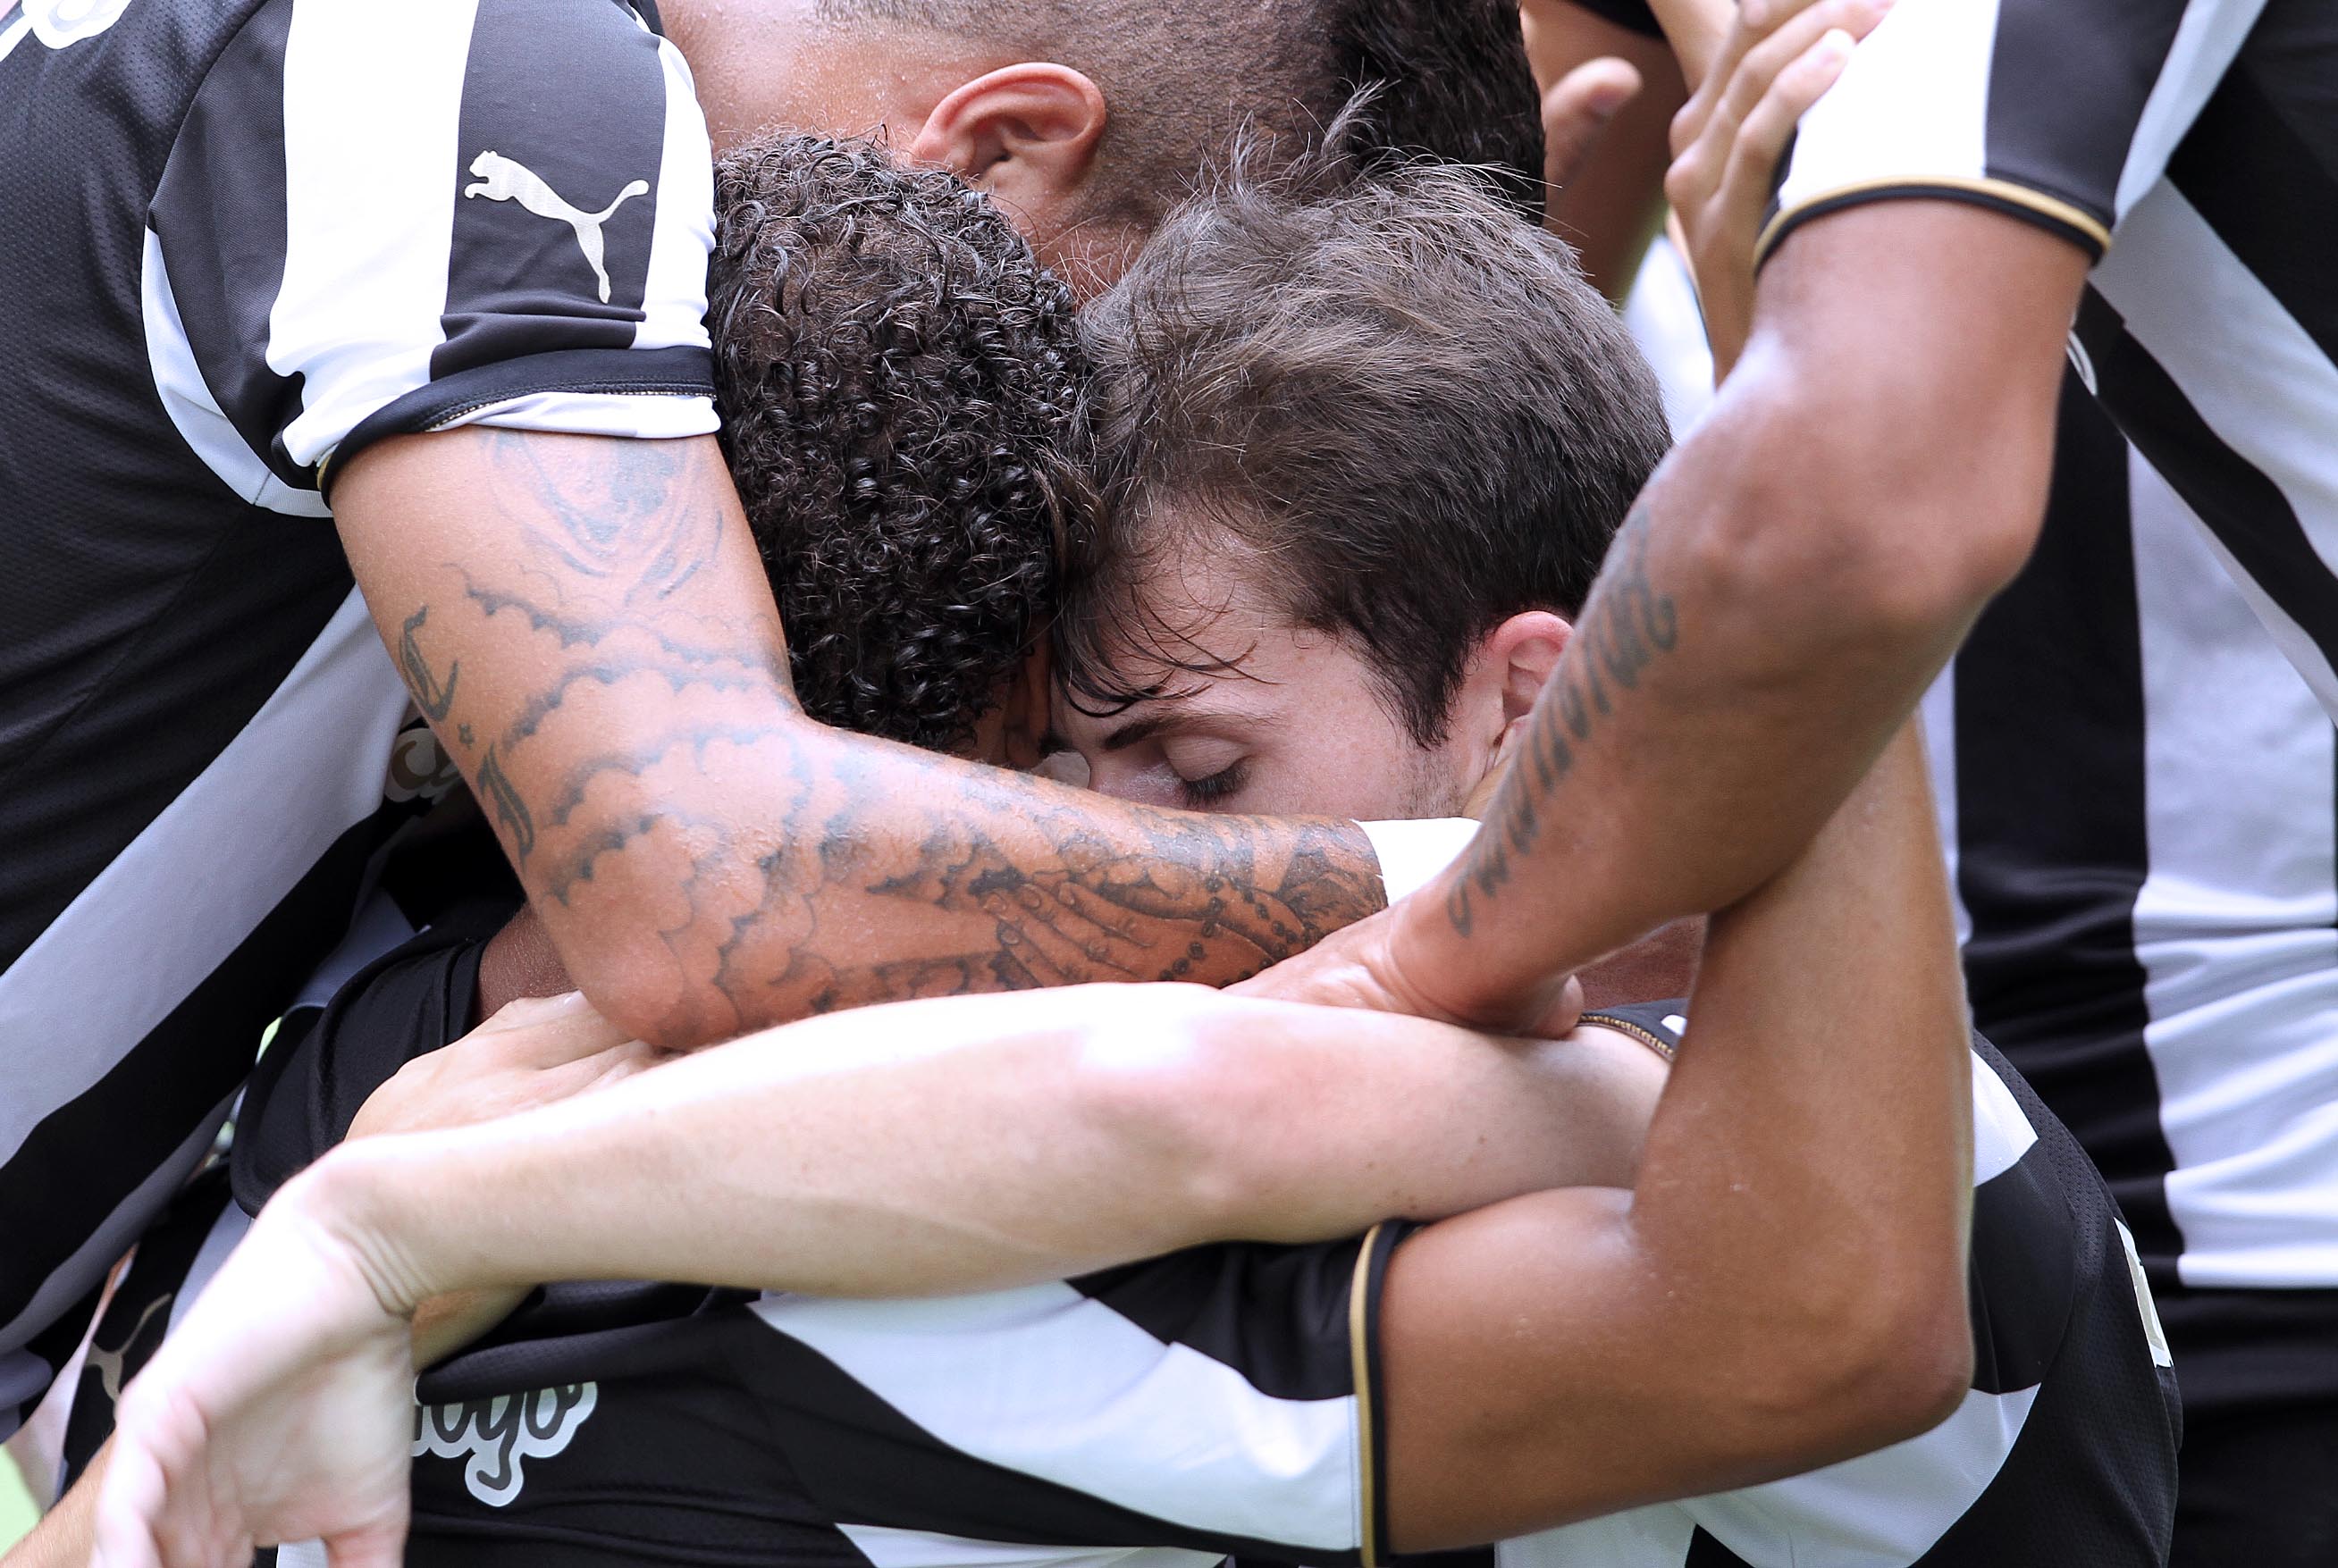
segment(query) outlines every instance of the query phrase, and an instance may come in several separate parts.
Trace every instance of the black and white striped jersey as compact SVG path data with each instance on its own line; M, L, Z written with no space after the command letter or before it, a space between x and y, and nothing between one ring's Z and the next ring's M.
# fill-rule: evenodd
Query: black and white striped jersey
M675 436L714 428L702 299L712 212L709 152L683 62L630 9L598 0L0 0L0 1431L11 1428L78 1334L73 1310L207 1149L266 1024L349 933L369 860L399 814L445 772L354 593L325 499L332 465L381 436L479 421L531 429Z
M2074 330L2078 368L2122 427L2202 524L2209 544L2327 710L2338 704L2338 296L2329 264L2338 211L2338 11L2317 0L1903 0L1855 53L1838 84L1803 118L1763 250L1806 219L1856 202L1911 195L1971 201L2044 226L2097 257Z
M2338 1287L2338 730L2227 573L2183 500L2088 400L2074 377L2063 398L2055 481L2038 547L2024 573L1986 612L1924 707L1945 838L1952 857L1975 1015L2083 1142L2107 1176L2156 1283L2209 1287ZM2321 1373L2324 1388L2338 1393L2336 1365Z
M417 1421L413 1562L432 1563L808 1563L852 1568L1089 1568L1120 1559L1197 1568L1223 1555L1363 1568L1387 1560L1378 1299L1386 1259L1413 1228L1391 1223L1365 1239L1311 1248L1210 1247L1064 1284L942 1300L867 1303L652 1286L554 1287L495 1339L426 1377ZM2177 1408L2147 1290L2100 1177L1994 1050L1975 1043L1974 1387L1959 1410L1929 1436L1796 1479L1588 1521L1475 1554L1490 1568L1704 1568L1717 1563L1997 1568L2019 1562L2156 1563L2164 1557L2174 1495ZM345 996L269 1093L290 1110L261 1189L297 1169L302 1140L329 1140L366 1084L440 1042L464 944L422 941L366 978L395 1048L337 1049L336 1037L370 1026ZM151 1240L100 1330L74 1421L75 1456L94 1452L121 1374L151 1352L155 1322L183 1309L180 1260L216 1253L225 1195L178 1216L182 1237ZM1671 1004L1612 1011L1596 1020L1671 1047L1684 1022Z

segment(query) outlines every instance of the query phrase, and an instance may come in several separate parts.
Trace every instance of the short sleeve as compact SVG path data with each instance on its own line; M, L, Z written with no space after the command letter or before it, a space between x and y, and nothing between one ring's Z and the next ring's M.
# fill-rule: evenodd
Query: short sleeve
M737 1356L740 1376L755 1388L792 1472L823 1513L858 1527L1086 1548L1168 1547L1324 1565L1377 1563L1386 1505L1379 1483L1378 1295L1388 1255L1402 1228L1390 1224L1360 1239L1311 1247L1216 1245L1065 1283L943 1301L851 1302L773 1297L752 1308L764 1331Z
M703 309L712 224L712 158L686 65L673 48L615 0L430 0L407 6L357 0L267 0L229 43L206 75L168 159L150 211L144 293L150 349L172 420L215 471L250 499L298 512L271 495L320 495L331 466L384 436L468 425L647 437L706 434L715 427Z
M1838 83L1802 119L1757 254L1765 259L1801 221L1855 203L1907 196L1979 203L2048 229L2099 260L2121 218L2159 177L2174 148L2235 57L2264 0L1902 0L1855 52Z

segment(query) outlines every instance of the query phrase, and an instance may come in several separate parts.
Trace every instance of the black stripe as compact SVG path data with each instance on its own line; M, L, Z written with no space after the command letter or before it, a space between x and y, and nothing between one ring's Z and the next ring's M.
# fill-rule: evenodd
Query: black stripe
M2167 164L2167 178L2245 267L2333 360L2338 360L2338 290L2331 287L2333 248L2338 250L2338 94L2329 91L2328 81L2299 82L2304 57L2284 52L2275 37L2261 64L2252 54L2227 74ZM2324 71L2338 71L2338 20L2327 7L2293 7L2276 21L2284 27L2302 22L2323 33L2318 54ZM2270 93L2296 82L2279 105Z
M1143 1514L1071 1488L967 1455L924 1430L810 1347L743 1313L731 1338L735 1376L757 1396L775 1442L818 1507L837 1520L1002 1541L1088 1547L1116 1545L1177 1546L1333 1568L1357 1563L1357 1553L1216 1534Z
M2287 496L2271 478L2226 444L2207 424L2176 381L2128 331L2118 313L2091 287L2081 299L2077 329L2097 369L2102 399L2131 439L2217 537L2252 580L2317 646L2338 662L2338 582L2308 539Z
M203 535L209 547L168 579L170 593L153 598L125 592L121 606L72 596L88 620L110 621L125 607L138 613L135 622L113 628L116 645L103 679L82 691L37 743L11 753L0 795L0 966L12 962L209 766L274 694L347 599L353 584L329 523L246 511L231 526ZM183 888L156 889L157 897L192 897L201 871L189 867ZM158 542L152 568L173 572L160 553L172 546ZM221 845L213 850L228 864L235 851ZM127 556L140 550L125 539L119 547Z
M1911 180L1906 182L1867 187L1808 202L1785 214L1783 221L1771 235L1759 260L1764 264L1776 254L1789 234L1812 220L1846 208L1891 200L1940 200L1976 206L2023 220L2077 245L2093 260L2099 260L2104 251L2097 236L2037 207L1982 190Z
M2145 808L2144 695L2124 444L2073 377L2064 387L2055 474L2038 549L2027 569L1985 612L1958 657L1953 690L1959 889L1972 923L1965 966L1976 1022L2102 1165L2146 1254L2172 1261L2183 1246L2166 1203L2164 1181L2174 1161L2159 1123L2156 1075L2145 1044L2145 973L2134 952L2133 906L2149 867Z
M302 413L303 377L280 377L266 364L270 314L281 289L290 224L284 154L283 70L292 0L271 0L259 8L207 74L155 191L148 220L161 240L174 298L205 383L240 436L280 480L298 488L314 488L315 469L293 464L281 446L281 431Z
M658 40L621 7L562 0L486 0L478 6L467 56L453 185L453 230L442 344L430 356L434 381L486 365L556 350L628 348L643 311L665 138L666 93ZM616 208L584 234L598 236L609 292L604 300L578 229L509 199L469 192L497 183L495 168L522 167L575 211L592 214Z
M2116 192L2138 121L2168 55L2186 6L2176 0L2000 0L1987 86L1984 159L1987 174L2051 195L2088 211L2107 229L2114 223Z
M345 931L365 866L400 813L384 812L349 828L221 964L93 1087L41 1122L0 1174L0 1236L8 1237L7 1272L0 1277L0 1322L18 1315L44 1281L248 1074L256 1055L260 1034ZM140 956L129 952L121 960L134 966ZM156 896L192 897L173 889Z
M1969 1300L1975 1346L1974 1390L1998 1395L2038 1386L2060 1351L2078 1287L2078 1231L2071 1204L2089 1198L2107 1213L2108 1202L2099 1194L2065 1191L2049 1144L2041 1136L2013 1166L1974 1189L1969 1276Z
M1683 1560L1683 1568L1751 1568L1753 1567L1701 1526L1695 1529L1688 1550Z
M2180 1421L2172 1385L2151 1362L2122 1246L2114 1229L2105 1224L2096 1236L2065 1343L2002 1466L1974 1504L1911 1568L1999 1568L2017 1564L2165 1563L2174 1514Z
M1074 1289L1120 1314L1164 1342L1184 1345L1233 1368L1263 1395L1303 1401L1344 1396L1353 1392L1349 1319L1351 1289L1360 1242L1352 1240L1302 1248L1247 1244L1210 1246L1125 1266L1070 1281Z
M712 355L708 349L684 346L652 350L614 348L558 350L491 363L427 383L375 411L359 423L339 446L323 476L327 494L357 453L388 436L440 428L489 406L540 392L713 397Z

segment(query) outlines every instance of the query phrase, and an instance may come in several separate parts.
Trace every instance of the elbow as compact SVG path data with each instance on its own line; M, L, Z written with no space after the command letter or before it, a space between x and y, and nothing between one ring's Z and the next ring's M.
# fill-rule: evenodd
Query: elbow
M1874 1451L1931 1431L1958 1409L1970 1389L1975 1356L1966 1293L1961 1277L1902 1289L1874 1280L1860 1299L1830 1311L1815 1311L1793 1328L1792 1348L1776 1356L1770 1376L1754 1380L1749 1409L1743 1413L1744 1429L1770 1436L1795 1433L1793 1456L1772 1450L1772 1458L1793 1458L1784 1475Z
M1852 652L1901 648L1943 649L2026 564L2042 521L2050 461L2050 428L1931 431L1906 397L1857 398L1800 380L1787 383L1774 364L1749 387L1719 436L1732 465L1731 504L1716 508L1689 541L1686 573L1719 605L1773 636L1781 625Z

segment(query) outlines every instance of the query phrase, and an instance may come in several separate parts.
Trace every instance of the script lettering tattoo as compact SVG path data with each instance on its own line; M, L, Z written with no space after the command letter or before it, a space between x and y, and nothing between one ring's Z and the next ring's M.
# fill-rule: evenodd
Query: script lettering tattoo
M434 725L443 722L451 710L460 670L459 662L451 662L443 682L433 673L420 650L416 634L427 622L429 605L420 605L404 622L398 642L398 654L401 670L422 713Z
M1628 516L1577 628L1577 633L1528 726L1521 765L1505 780L1446 897L1447 916L1456 933L1466 938L1475 930L1480 902L1490 902L1513 877L1512 858L1530 852L1541 831L1547 800L1574 769L1578 748L1588 743L1615 710L1616 693L1633 691L1655 660L1674 651L1680 634L1675 603L1651 579L1648 569L1645 503Z
M586 445L486 431L480 495L510 520L504 552L441 564L438 592L408 621L398 652L461 741L478 799L541 907L582 921L648 922L670 963L627 963L659 986L657 1040L683 1045L823 1010L908 997L1105 980L1231 980L1262 970L1384 904L1370 844L1351 824L1278 822L1136 809L1036 779L839 737L799 716L777 624L704 607L738 602L712 589L717 555L746 556L698 465L711 462L702 443L630 441L622 463ZM526 675L493 696L476 668L456 701L452 680L423 685L422 642L437 652L497 648L497 669Z

